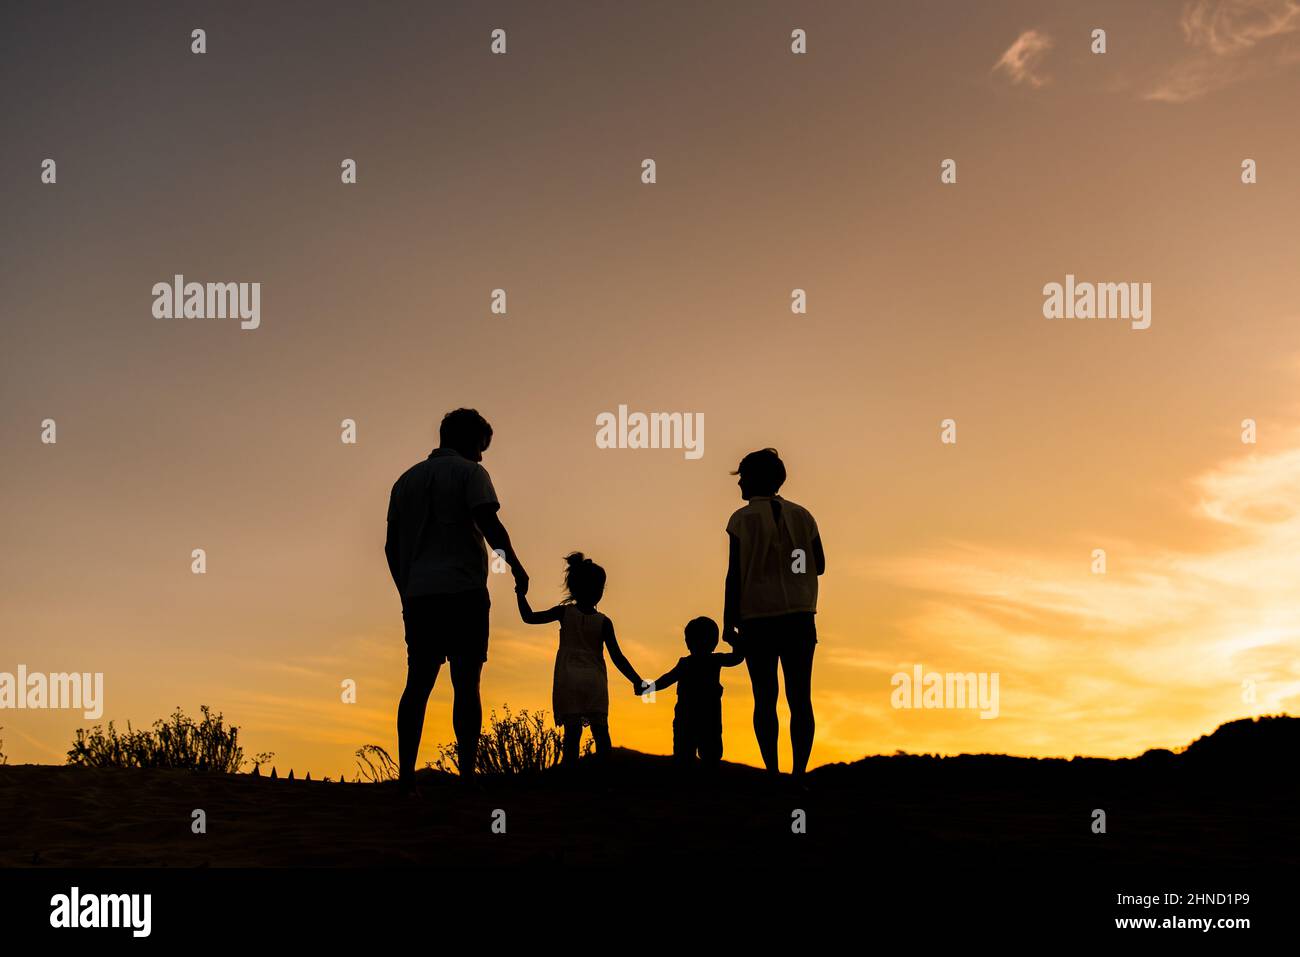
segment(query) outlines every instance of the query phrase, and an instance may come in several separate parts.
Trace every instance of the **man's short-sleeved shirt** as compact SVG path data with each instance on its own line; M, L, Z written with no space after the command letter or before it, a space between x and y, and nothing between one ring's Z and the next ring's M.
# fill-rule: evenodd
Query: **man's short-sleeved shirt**
M726 531L738 541L740 590L738 614L741 620L781 615L798 612L816 612L819 577L814 563L815 545L819 533L813 516L804 507L777 496L754 496L746 505L731 515Z
M398 562L398 588L403 598L433 594L448 594L483 589L487 587L488 561L484 539L473 519L472 510L483 505L500 506L489 475L481 464L470 461L451 449L435 449L427 459L407 470L393 486L388 513L390 543L396 534Z

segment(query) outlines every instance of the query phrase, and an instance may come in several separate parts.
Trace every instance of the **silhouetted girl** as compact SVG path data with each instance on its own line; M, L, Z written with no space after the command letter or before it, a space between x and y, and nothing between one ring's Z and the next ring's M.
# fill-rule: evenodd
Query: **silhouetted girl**
M528 624L560 623L560 634L554 674L553 707L556 722L564 728L562 765L572 768L577 761L583 724L591 726L598 757L607 758L611 746L608 725L609 697L604 651L607 647L614 664L639 692L642 682L620 650L610 618L596 610L606 583L606 571L578 551L566 556L565 588L567 596L564 602L545 611L533 612L526 598L526 581L517 590L519 609L523 621Z

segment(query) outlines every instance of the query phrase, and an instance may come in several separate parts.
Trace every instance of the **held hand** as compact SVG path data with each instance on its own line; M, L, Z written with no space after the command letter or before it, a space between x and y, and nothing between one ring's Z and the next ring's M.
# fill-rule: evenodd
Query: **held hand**
M522 596L527 594L529 582L529 578L527 574L520 565L513 569L515 584L516 593Z

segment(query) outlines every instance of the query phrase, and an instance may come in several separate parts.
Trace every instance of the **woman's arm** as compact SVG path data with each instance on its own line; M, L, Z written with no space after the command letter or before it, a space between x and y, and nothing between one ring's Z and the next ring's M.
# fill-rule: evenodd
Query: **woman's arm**
M729 549L728 566L724 589L724 608L722 638L730 644L739 623L740 589L740 548L738 539L728 531Z
M604 642L609 651L610 657L615 666L639 691L643 683L641 678L629 663L619 647L611 620L606 616L604 623Z

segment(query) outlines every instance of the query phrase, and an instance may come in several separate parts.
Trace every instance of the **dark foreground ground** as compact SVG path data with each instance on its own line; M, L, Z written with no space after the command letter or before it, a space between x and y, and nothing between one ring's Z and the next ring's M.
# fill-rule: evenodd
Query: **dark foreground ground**
M133 938L131 929L60 929L52 916L62 895L138 893L151 899L151 939L185 949L204 936L196 927L335 944L348 932L375 944L436 928L502 944L511 935L533 947L557 921L580 922L584 937L629 945L690 927L693 940L772 950L780 940L805 949L812 931L861 941L953 939L1029 943L1130 934L1224 948L1292 936L1300 855L1300 776L1293 774L1300 718L1232 722L1177 754L1159 750L1131 760L892 756L815 769L802 790L746 766L726 765L709 786L678 777L667 759L619 749L604 775L588 764L572 777L556 772L463 785L456 778L425 772L421 799L406 798L391 784L331 783L159 770L31 766L0 767L0 926L8 937L80 935L88 943ZM206 812L206 834L191 830L195 809ZM1125 902L1119 895L1156 897L1158 904ZM1249 920L1249 928L1222 926L1222 918ZM1097 810L1105 813L1105 833L1094 833ZM1156 921L1135 930L1128 919Z
M1047 761L985 756L951 758L883 757L816 769L802 791L746 766L726 765L711 787L681 781L665 758L619 749L603 777L583 768L575 781L552 771L532 778L484 780L474 789L428 771L420 800L402 796L392 784L314 782L159 770L26 766L0 767L0 865L7 867L512 867L546 870L557 865L686 864L712 862L727 869L866 865L923 873L1086 875L1117 884L1146 873L1225 880L1259 874L1263 866L1300 868L1300 778L1245 769L1195 768L1173 761ZM206 811L207 834L192 833L193 810ZM1094 810L1105 811L1106 834L1093 833Z

